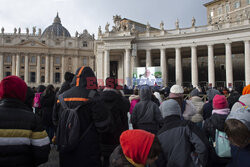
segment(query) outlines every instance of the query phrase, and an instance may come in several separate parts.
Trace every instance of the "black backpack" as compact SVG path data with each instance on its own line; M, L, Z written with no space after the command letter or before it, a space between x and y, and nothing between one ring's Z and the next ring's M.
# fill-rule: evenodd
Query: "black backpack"
M59 120L56 137L57 140L58 150L62 152L69 152L75 149L76 147L79 143L86 135L89 131L93 125L93 123L90 124L84 132L83 134L80 134L80 122L78 114L78 110L83 106L81 105L77 106L77 107L72 109L68 107L64 100L63 95L62 93L60 96L59 94L59 100L63 109L61 114ZM89 97L90 98L94 97L95 92L90 91L88 98Z

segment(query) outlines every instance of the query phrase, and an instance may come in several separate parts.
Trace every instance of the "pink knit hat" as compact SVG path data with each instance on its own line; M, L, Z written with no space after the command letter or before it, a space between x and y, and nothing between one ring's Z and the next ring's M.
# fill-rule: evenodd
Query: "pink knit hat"
M215 95L213 99L213 109L221 109L228 108L228 103L226 97L223 95Z

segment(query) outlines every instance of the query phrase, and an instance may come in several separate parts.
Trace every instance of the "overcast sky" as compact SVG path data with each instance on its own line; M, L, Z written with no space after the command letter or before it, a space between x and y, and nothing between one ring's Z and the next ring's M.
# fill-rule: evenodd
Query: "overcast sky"
M52 24L53 20L56 15L57 11L64 27L68 29L72 36L74 36L76 31L81 32L86 29L91 33L97 33L98 27L100 25L103 31L107 22L111 23L110 30L113 25L113 15L117 14L129 19L145 24L148 22L154 27L159 27L161 20L165 23L165 29L170 29L174 28L176 18L179 18L180 22L180 27L190 27L192 16L196 17L196 25L206 25L206 8L202 5L213 0L0 0L0 26L5 28L5 33L13 33L13 29L16 27L21 27L24 33L26 27L30 28L30 32L32 31L32 27L35 26L42 29L42 31L48 26Z

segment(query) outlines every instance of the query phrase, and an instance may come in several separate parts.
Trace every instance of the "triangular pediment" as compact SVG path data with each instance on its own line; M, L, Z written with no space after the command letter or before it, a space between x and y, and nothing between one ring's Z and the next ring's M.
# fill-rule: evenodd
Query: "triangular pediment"
M30 40L26 40L28 41L19 42L21 43L17 44L17 46L30 47L47 47L45 48L49 47L47 45L40 42L41 41Z

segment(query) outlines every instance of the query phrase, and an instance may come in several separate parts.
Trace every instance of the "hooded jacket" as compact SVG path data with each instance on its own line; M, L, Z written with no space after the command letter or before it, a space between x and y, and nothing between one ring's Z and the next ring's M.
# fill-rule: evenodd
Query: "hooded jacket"
M210 89L205 93L207 93L208 101L205 105L204 103L203 110L203 119L205 120L210 117L211 117L213 108L213 104L212 103L213 99L216 94L220 95L221 94L218 90L214 89Z
M239 100L234 104L231 110L231 112L233 112L237 110L239 108L240 108L245 105L246 106L250 106L250 94L248 94L240 96Z
M27 86L25 82L19 78L15 76L8 76L1 81L0 86L0 99L1 97L0 106L0 166L9 167L34 167L39 165L48 161L48 157L50 149L49 140L46 132L43 128L41 121L24 102L27 90Z
M170 99L162 103L160 107L161 111L165 117L164 119L164 123L163 127L159 130L158 135L163 151L163 153L156 162L158 166L165 167L176 167L174 166L183 167L191 167L196 166L190 154L194 152L198 154L198 161L201 166L206 166L208 156L208 152L206 144L206 140L205 136L195 124L189 121L185 120L181 120L181 108L175 100Z
M152 101L151 100L152 93L150 87L146 85L145 85L140 88L140 102L136 104L133 110L131 117L131 122L133 126L134 129L142 129L148 131L152 133L157 133L157 132L159 129L160 125L162 122L162 118L158 105L156 104Z
M65 91L62 95L66 104L70 108L75 108L79 105L83 106L78 109L78 114L80 121L80 134L83 134L85 131L93 121L93 113L92 108L95 104L94 99L89 98L90 89L96 92L95 88L97 87L96 79L94 74L91 68L83 66L77 69L76 74L72 82L72 86L69 90ZM59 152L60 164L61 167L72 167L70 166L78 167L87 166L96 167L100 167L100 156L99 137L95 127L93 125L85 136L79 143L77 148L71 152L67 152L65 153ZM60 104L60 101L58 101L59 107L59 113L53 115L59 117L56 119L60 119L60 113L62 113L63 109Z
M203 107L204 103L200 97L198 96L193 96L190 101L191 101L194 106L195 106L196 110L196 114L192 116L191 121L195 123L200 122L204 121L203 120L202 113L203 115Z

